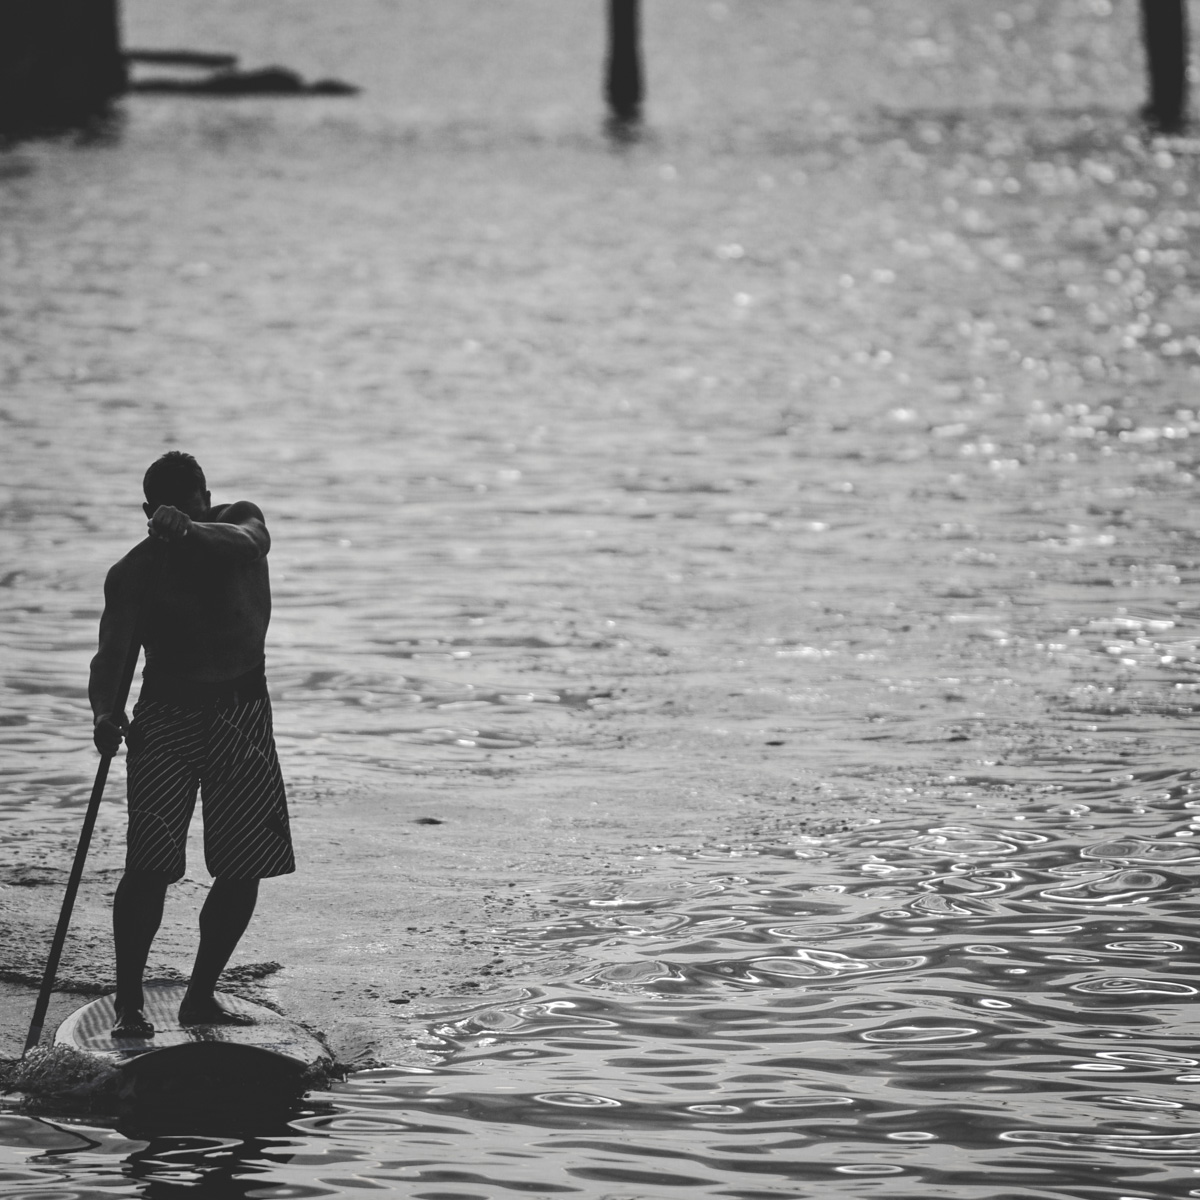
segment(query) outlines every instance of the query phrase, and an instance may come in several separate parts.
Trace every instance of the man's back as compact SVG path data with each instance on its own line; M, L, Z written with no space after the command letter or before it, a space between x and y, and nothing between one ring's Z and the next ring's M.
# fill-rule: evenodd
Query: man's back
M265 639L271 613L269 572L266 554L245 562L234 560L200 543L199 538L187 538L167 546L158 563L150 570L149 591L141 625L148 673L178 679L215 682L239 677L263 663ZM255 506L243 503L218 507L209 514L210 524L241 524L238 518L264 526Z
M262 665L271 604L267 551L270 543L261 512L247 501L215 507L191 527L190 535L167 543L152 537L144 540L113 567L106 582L106 623L124 627L135 621L137 634L145 649L147 678L218 683L241 676Z

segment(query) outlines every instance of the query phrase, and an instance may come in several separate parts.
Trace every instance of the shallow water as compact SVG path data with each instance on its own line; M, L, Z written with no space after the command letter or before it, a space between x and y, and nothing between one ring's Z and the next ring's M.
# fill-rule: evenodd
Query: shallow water
M231 1194L336 1195L365 1186L421 1197L536 1195L660 1196L682 1192L735 1197L874 1194L885 1179L888 1196L1156 1197L1198 1195L1196 989L1192 895L1198 866L1193 771L1136 799L1119 787L1067 788L1049 800L996 803L993 811L947 827L897 820L825 835L689 851L665 846L630 864L625 875L552 898L556 917L507 932L506 951L552 952L573 965L552 982L429 1010L423 1063L357 1073L260 1138L162 1136L12 1115L4 1120L12 1194L73 1196L230 1182Z
M128 4L129 43L224 49L366 84L359 100L208 102L139 97L107 141L25 146L0 157L2 360L0 839L18 869L75 827L92 778L85 691L104 570L139 534L139 473L168 444L195 450L219 499L244 491L262 504L274 533L271 665L280 745L298 814L435 779L478 789L503 775L543 802L589 781L696 797L696 818L666 820L659 844L630 835L618 863L538 882L537 915L478 931L523 972L398 1011L386 999L405 963L314 961L385 980L354 1014L381 1030L380 1060L268 1129L159 1135L9 1112L0 1118L0 1190L16 1196L152 1195L205 1186L258 1197L340 1194L371 1186L436 1200L503 1195L661 1196L1164 1197L1200 1195L1191 913L1196 872L1193 743L1200 657L1194 494L1200 353L1191 147L1142 144L1129 120L1142 86L1131 15L1105 3L1028 3L982 16L968 3L648 5L652 136L616 150L598 133L598 15L582 4L291 4ZM101 826L120 824L118 765Z
M1190 898L1199 859L1185 782L1176 800L1134 820L1122 802L1021 804L957 826L887 821L853 832L681 854L666 848L606 887L559 898L560 917L514 936L582 961L567 981L469 1010L447 1011L431 1031L444 1066L365 1073L328 1097L340 1112L298 1122L345 1148L391 1133L397 1139L366 1172L367 1179L417 1185L456 1179L463 1195L498 1195L502 1189L548 1194L663 1195L684 1187L724 1196L862 1194L867 1180L886 1176L888 1196L1195 1195L1196 975ZM455 1161L453 1176L430 1163Z

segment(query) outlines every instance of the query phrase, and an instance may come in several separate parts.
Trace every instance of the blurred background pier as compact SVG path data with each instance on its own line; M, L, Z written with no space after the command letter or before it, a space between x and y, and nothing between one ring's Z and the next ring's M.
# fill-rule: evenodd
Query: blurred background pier
M609 0L609 34L606 83L605 92L614 131L627 130L641 122L644 90L641 43L641 25L640 0Z
M21 135L84 124L109 111L113 101L129 88L129 61L169 60L176 65L196 65L214 57L203 52L122 51L118 0L0 0L0 135ZM1184 131L1188 100L1188 48L1186 0L1141 0L1141 23L1148 80L1148 98L1141 115L1152 132L1172 134ZM607 105L609 131L621 137L636 132L643 118L647 87L643 60L641 0L606 0L607 50L603 67L603 95ZM206 81L157 81L148 90L198 91L211 94L288 93L351 94L357 89L340 81L325 81L312 88L286 67L270 66L242 76L225 65L219 76ZM974 18L984 24L994 16L981 8ZM271 9L273 0L259 0L261 7ZM597 4L596 20L603 19Z
M1170 134L1181 132L1185 126L1188 100L1188 57L1187 13L1185 0L1142 0L1143 35L1146 47L1150 96L1144 113L1152 130Z
M127 75L119 31L118 0L0 0L0 134L26 133L86 123L105 110L126 89Z

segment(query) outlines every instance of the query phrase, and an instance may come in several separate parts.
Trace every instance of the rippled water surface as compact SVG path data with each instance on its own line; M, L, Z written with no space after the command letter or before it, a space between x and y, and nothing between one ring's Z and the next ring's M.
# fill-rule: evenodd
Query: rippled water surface
M640 144L609 146L599 129L600 4L191 3L127 4L130 44L223 50L365 85L357 99L207 101L138 96L104 137L21 146L0 154L0 616L4 666L0 697L0 921L16 929L32 862L54 867L92 783L85 683L106 567L140 534L139 476L161 449L181 444L206 463L216 500L245 494L262 504L275 537L270 658L279 739L300 833L384 797L396 805L396 862L414 859L405 800L419 788L496 803L496 842L537 841L563 812L553 869L521 860L522 907L471 930L499 964L447 993L396 996L410 967L375 907L344 906L346 948L305 950L309 973L344 980L347 1015L371 1030L374 1063L258 1129L167 1129L0 1109L0 1194L33 1197L394 1194L436 1200L537 1196L1128 1198L1200 1196L1194 908L1200 785L1193 747L1200 659L1195 483L1200 353L1195 146L1145 143L1132 120L1143 86L1133 13L1101 0L1011 5L664 0L646 5L652 128ZM100 830L120 827L119 786L113 786ZM28 978L9 947L0 978Z
M545 1194L663 1195L684 1187L726 1196L859 1194L877 1177L890 1176L887 1195L1193 1195L1197 1165L1194 933L1190 900L1198 858L1187 800L1149 820L1130 820L1127 806L1041 803L948 827L886 821L853 833L682 854L664 849L603 889L558 898L559 917L515 935L582 960L569 981L468 1010L447 1011L431 1031L442 1067L368 1073L329 1098L342 1111L302 1121L344 1145L389 1130L396 1140L367 1177L424 1185L455 1179L469 1196L503 1188ZM448 1157L458 1165L451 1175L430 1162ZM1113 822L1131 831L1114 839Z
M997 807L948 826L893 819L846 832L692 851L660 846L616 878L552 898L553 917L507 933L508 951L552 949L574 964L555 981L429 1009L423 1064L360 1072L260 1138L158 1136L13 1115L4 1119L7 1187L22 1195L106 1195L123 1186L150 1194L220 1181L246 1195L328 1195L375 1187L420 1197L535 1195L662 1196L689 1189L713 1196L857 1195L938 1196L1184 1196L1200 1194L1195 998L1199 984L1191 899L1198 862L1191 771L1137 800L1109 788L1090 805L1053 799Z

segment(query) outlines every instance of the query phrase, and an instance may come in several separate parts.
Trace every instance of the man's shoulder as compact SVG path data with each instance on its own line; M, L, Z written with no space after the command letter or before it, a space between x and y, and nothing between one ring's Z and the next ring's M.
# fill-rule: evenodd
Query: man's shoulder
M150 538L145 538L128 552L109 569L106 578L106 588L124 589L138 586L144 581L156 556L156 543Z
M213 506L209 513L212 522L241 524L253 519L265 524L264 516L261 509L255 503L245 500L240 500L232 502Z

